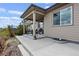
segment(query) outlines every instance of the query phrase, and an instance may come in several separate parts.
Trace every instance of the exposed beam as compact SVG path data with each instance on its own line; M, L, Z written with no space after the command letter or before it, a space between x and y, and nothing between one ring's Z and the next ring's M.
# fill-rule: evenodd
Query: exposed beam
M44 13L37 11L35 11L36 13L42 15L46 15Z
M32 15L34 11L31 12L26 16L22 19L24 19L31 15L31 13Z

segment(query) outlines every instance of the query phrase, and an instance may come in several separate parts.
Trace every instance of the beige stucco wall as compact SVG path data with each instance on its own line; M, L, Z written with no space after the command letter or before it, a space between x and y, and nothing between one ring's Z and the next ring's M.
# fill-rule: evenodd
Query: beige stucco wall
M66 39L75 41L79 41L79 4L75 4L77 3L73 4L69 4L57 9L50 12L46 15L45 14L44 21L44 32L45 36L53 37L58 38ZM72 5L73 9L73 25L71 26L60 26L62 27L58 26L54 26L53 23L53 13L59 11L59 10L69 6Z

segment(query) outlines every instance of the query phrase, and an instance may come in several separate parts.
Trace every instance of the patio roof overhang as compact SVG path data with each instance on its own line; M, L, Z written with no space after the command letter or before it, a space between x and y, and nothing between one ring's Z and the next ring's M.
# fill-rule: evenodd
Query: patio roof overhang
M36 13L36 21L43 21L44 19L45 12L46 10L33 4L21 15L21 19L22 18L25 20L33 20L33 12Z

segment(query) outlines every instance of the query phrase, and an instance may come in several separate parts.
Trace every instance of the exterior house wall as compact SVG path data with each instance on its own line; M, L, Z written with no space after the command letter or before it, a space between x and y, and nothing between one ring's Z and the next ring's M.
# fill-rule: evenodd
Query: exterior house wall
M57 38L67 39L68 40L79 41L79 4L75 3L73 4L68 4L57 9L53 10L47 14L45 15L44 20L44 32L45 36L47 36ZM57 12L62 9L68 7L68 6L72 6L73 10L72 14L73 12L73 25L69 26L57 26L53 25L53 13Z

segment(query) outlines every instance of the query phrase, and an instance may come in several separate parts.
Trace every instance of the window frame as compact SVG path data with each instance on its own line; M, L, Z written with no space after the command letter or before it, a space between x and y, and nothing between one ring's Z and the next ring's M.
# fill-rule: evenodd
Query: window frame
M55 26L68 26L73 24L73 18L72 20L73 16L72 6L70 6L65 8L64 8L59 11L60 13L60 25L55 25L53 22L54 27ZM61 24L62 20L61 22L61 14L62 10L68 9L66 8L71 8L71 16L70 23L68 24ZM53 21L54 23L54 18L53 16ZM53 15L55 14L54 12ZM57 12L56 11L56 13L57 13Z

